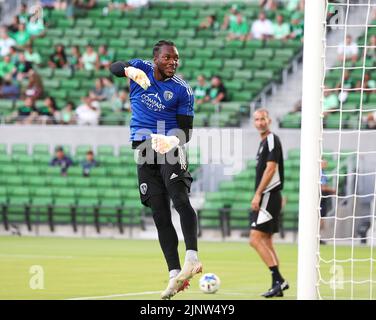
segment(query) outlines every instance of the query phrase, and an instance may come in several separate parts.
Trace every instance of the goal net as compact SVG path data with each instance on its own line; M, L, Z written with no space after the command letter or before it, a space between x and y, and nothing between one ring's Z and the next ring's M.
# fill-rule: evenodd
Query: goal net
M324 31L324 68L322 85L321 116L319 171L319 202L316 212L319 217L317 228L317 251L316 255L317 269L316 290L318 299L376 299L376 293L375 211L376 195L376 0L326 0Z

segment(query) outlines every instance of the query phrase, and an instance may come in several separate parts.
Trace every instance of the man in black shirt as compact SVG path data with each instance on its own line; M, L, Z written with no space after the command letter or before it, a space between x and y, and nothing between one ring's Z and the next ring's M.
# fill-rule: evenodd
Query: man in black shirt
M255 194L250 205L252 209L251 218L250 245L255 249L272 273L272 288L262 295L267 298L283 296L283 291L290 287L279 272L279 265L278 258L274 249L272 239L273 233L278 232L280 211L282 202L281 191L283 188L284 176L282 147L279 138L269 130L271 122L267 109L258 109L254 114L254 125L261 135L261 140L257 155Z

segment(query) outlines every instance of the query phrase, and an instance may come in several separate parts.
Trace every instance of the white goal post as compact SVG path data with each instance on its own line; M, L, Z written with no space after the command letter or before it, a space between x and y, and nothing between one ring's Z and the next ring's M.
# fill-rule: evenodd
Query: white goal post
M300 175L298 259L297 292L297 299L376 299L376 262L374 250L376 237L375 225L376 215L376 41L376 0L305 0L304 40ZM331 169L325 170L328 162L332 163Z
M325 5L325 0L306 0L305 3L303 65L302 106L301 145L300 172L299 226L298 249L298 262L297 295L297 299L317 299L317 293L316 289L317 279L317 255L316 257L318 243L317 239L318 225L319 196L320 146L319 140L321 128L321 123L320 119L322 95L322 86L324 75L324 45L323 41L324 37Z

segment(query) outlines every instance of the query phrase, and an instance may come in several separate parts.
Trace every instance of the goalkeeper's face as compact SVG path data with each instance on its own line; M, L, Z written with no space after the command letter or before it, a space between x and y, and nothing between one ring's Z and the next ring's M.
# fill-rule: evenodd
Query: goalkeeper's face
M159 72L163 78L170 78L174 76L179 63L179 55L177 49L173 46L165 45L160 48L159 52L154 58L154 62Z

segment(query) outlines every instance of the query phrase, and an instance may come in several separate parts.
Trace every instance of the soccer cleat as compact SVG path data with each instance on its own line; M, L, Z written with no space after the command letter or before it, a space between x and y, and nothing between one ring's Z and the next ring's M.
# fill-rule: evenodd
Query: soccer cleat
M179 286L175 276L175 278L170 279L167 287L161 294L161 299L164 300L169 300L180 291L184 291L186 289L190 286L189 280L183 281Z
M179 274L176 277L178 285L181 286L183 285L185 281L189 281L191 278L197 274L202 272L202 264L200 261L196 260L190 261L192 260L186 260L183 267Z
M283 291L289 289L289 285L287 281L282 282L284 283L278 283L275 285L273 287L263 294L261 295L264 296L266 298L278 297L282 297L284 296Z

